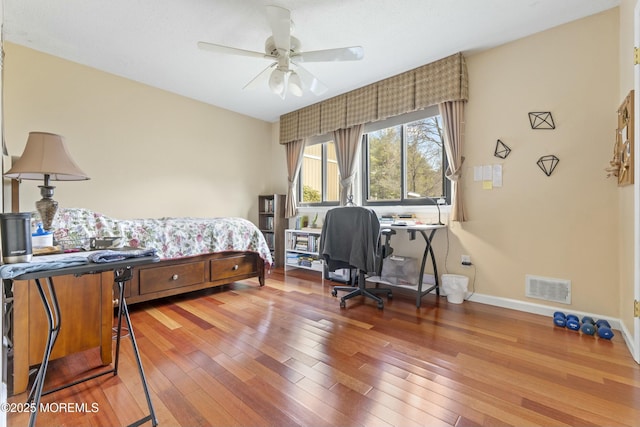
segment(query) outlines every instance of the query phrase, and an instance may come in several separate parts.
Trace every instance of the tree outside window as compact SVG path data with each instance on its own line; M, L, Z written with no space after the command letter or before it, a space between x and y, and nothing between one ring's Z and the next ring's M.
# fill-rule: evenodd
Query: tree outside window
M419 201L426 202L425 197L437 198L446 195L446 183L444 178L445 158L444 154L442 121L439 114L416 121L369 132L365 138L365 169L369 174L365 187L366 201L372 203L415 203Z

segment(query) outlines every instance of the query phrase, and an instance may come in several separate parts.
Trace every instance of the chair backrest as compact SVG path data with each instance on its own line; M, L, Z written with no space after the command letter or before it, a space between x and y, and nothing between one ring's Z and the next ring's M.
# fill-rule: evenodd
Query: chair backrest
M327 212L323 225L320 242L320 254L325 260L330 271L340 268L352 267L364 272L377 272L379 267L380 231L380 224L376 214L372 210L357 206L347 206L332 209Z

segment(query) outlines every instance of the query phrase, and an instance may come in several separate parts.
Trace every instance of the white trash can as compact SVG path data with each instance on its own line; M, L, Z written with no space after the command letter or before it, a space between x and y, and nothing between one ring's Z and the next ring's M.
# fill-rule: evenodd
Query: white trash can
M442 274L442 295L446 295L449 303L459 304L463 302L468 289L468 277L460 275L450 274Z

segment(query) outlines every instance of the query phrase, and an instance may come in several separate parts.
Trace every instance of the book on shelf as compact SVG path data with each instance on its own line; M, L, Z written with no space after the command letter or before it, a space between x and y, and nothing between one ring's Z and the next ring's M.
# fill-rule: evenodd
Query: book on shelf
M295 232L297 233L289 233L287 236L286 246L289 250L293 250L309 252L317 252L319 249L320 235L315 234L301 233Z
M264 223L263 225L265 230L273 230L274 224L274 218L272 217L267 217L265 218L264 219Z
M298 255L298 265L306 267L312 267L313 263L316 259L315 257L311 256L304 255L300 255L299 257Z
M274 209L274 200L272 199L264 199L263 210L263 212L268 213L273 213Z
M274 249L275 237L272 233L268 233L263 235L267 244L270 249Z

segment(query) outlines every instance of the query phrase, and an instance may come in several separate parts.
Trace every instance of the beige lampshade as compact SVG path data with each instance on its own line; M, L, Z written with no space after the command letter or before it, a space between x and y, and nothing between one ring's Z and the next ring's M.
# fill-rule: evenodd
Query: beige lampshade
M46 174L51 181L65 181L88 180L89 178L76 164L72 159L64 143L62 136L50 133L42 132L30 132L23 154L4 175L9 178L17 179L36 180L44 180Z

